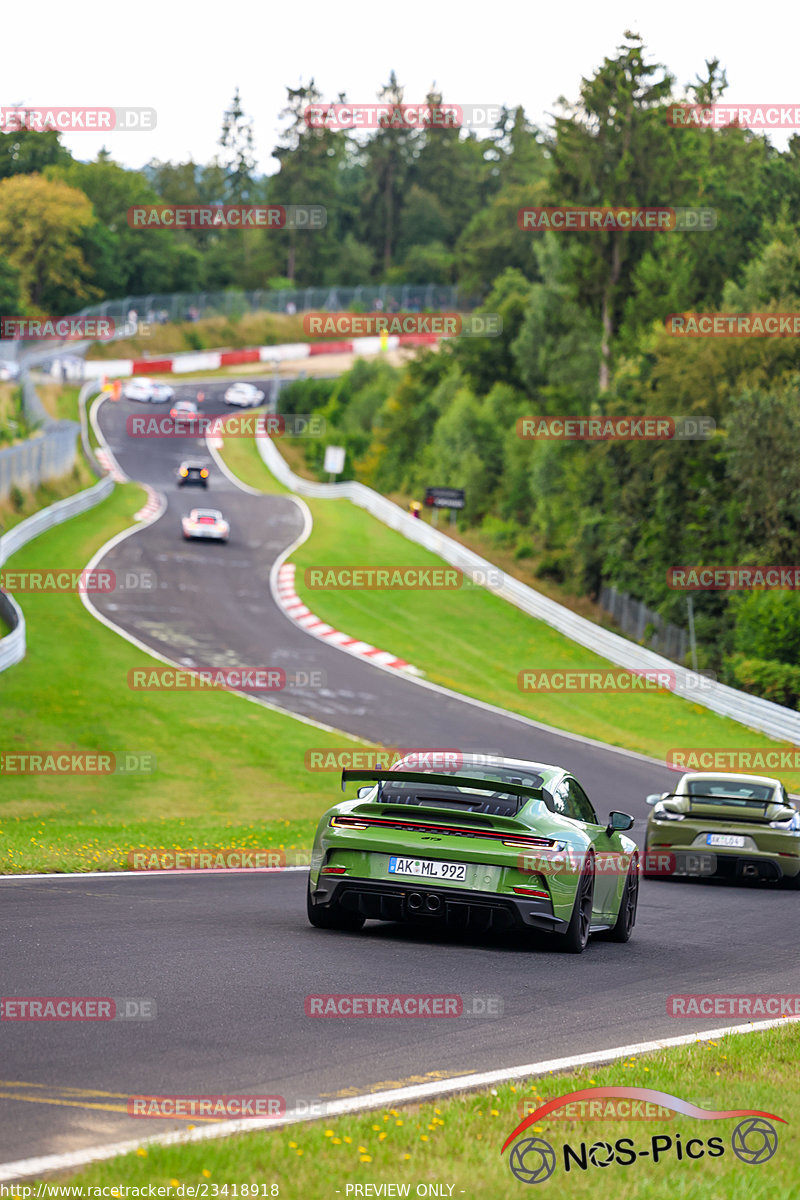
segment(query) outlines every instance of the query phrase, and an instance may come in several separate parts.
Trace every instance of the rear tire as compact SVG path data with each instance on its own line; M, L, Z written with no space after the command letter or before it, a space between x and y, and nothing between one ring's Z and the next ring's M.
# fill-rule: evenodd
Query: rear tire
M357 932L362 928L366 919L358 913L346 910L337 904L322 907L313 903L311 895L310 879L307 891L307 914L310 924L316 928L320 929Z
M591 855L586 857L586 867L581 873L576 894L571 918L566 932L557 936L562 950L568 953L581 954L588 944L591 923L595 873L595 857Z
M635 922L638 902L639 872L638 861L635 855L631 861L624 888L617 920L615 924L608 934L609 940L620 943L625 943L630 939Z

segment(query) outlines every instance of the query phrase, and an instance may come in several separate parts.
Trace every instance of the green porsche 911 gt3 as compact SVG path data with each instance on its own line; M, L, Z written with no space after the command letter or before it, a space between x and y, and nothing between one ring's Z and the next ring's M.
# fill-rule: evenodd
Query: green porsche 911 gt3
M458 769L444 773L407 769L410 759L399 760L391 770L370 772L342 771L342 782L361 782L356 797L336 804L324 814L317 829L311 860L307 905L310 924L322 929L359 930L366 920L446 922L476 930L512 928L550 932L569 952L582 953L591 934L603 932L616 941L627 942L634 926L638 894L639 857L635 842L621 835L633 826L633 816L614 811L602 824L578 780L562 768L513 759L499 759L488 768L482 755L464 755Z

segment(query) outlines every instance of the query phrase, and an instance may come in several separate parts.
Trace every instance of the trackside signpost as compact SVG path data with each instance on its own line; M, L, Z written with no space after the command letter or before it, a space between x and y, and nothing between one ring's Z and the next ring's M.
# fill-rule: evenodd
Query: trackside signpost
M451 524L455 526L456 520L455 514L457 510L463 510L465 506L465 490L446 487L427 487L425 494L425 507L433 509L433 524L437 524L438 509L449 509L451 513Z

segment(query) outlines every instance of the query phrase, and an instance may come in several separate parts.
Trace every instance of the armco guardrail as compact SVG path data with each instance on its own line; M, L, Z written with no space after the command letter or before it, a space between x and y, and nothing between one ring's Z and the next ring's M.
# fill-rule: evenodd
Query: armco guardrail
M293 473L271 439L258 438L256 442L263 461L275 477L292 491L318 498L347 498L386 524L468 574L473 573L488 589L527 613L616 665L632 670L670 670L675 678L674 692L715 712L784 742L800 745L800 713L708 679L591 622L501 571L492 564L423 521L412 517L395 504L365 485L355 482L323 484L303 479ZM503 581L497 586L491 585L493 576Z
M0 537L0 567L19 549L49 529L86 511L106 498L114 488L114 482L110 476L106 476L90 488L67 498L39 511ZM12 631L0 640L0 672L23 659L26 651L24 616L20 607L10 594L0 592L0 613Z

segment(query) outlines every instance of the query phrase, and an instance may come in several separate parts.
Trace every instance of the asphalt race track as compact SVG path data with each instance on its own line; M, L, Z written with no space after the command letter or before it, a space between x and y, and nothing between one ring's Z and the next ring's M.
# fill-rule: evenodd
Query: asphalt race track
M325 1099L715 1028L731 1019L677 1020L666 1015L666 998L675 992L799 993L800 965L783 954L784 931L795 927L798 895L765 887L686 881L642 881L637 928L628 946L594 940L582 956L563 955L548 945L369 923L360 934L326 933L306 924L304 871L257 874L1 881L5 996L105 996L155 999L158 1017L149 1021L3 1023L0 1092L0 1163L148 1136L186 1123L128 1118L125 1099L131 1095L281 1094L289 1108ZM156 573L158 588L94 598L101 612L152 648L188 666L279 666L288 672L321 670L327 686L264 693L271 703L378 743L473 748L562 763L579 776L602 815L613 807L634 813L640 842L647 810L643 795L675 781L674 773L640 758L565 737L420 686L404 676L378 669L305 634L274 606L268 584L271 563L302 530L298 507L285 496L254 496L238 489L211 464L211 487L178 491L174 470L183 457L208 456L200 439L129 440L124 432L126 415L165 411L167 407L105 402L99 421L125 473L165 493L166 515L113 548L103 563L118 572L147 566ZM312 1019L304 1014L304 996L326 992L455 994L499 998L502 1016L449 1019ZM221 508L233 529L229 546L183 542L179 517L196 505ZM205 386L204 412L224 412L221 382ZM334 777L321 776L321 805L340 796ZM194 398L196 383L177 386L177 398Z

